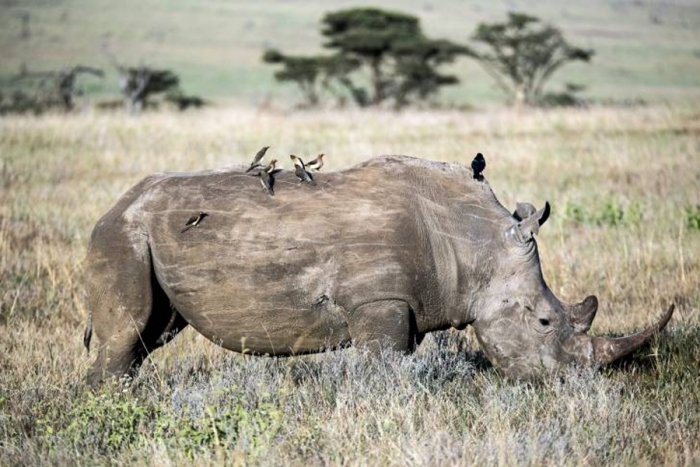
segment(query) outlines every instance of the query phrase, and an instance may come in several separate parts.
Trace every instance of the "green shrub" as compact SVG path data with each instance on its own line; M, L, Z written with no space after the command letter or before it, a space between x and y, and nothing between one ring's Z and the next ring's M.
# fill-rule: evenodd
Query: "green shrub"
M116 452L128 447L136 445L142 437L142 433L149 430L143 430L143 426L151 417L150 411L145 407L138 400L123 392L105 393L98 395L88 392L66 413L62 414L58 413L39 421L39 425L44 427L45 438L50 446L58 443L71 445L77 449L84 446L102 453ZM61 422L68 423L61 427Z
M567 202L565 209L565 218L568 220L574 221L578 223L583 223L586 221L586 217L585 212L583 207L575 203Z
M165 443L175 444L178 449L182 449L188 457L193 458L197 452L212 450L221 447L228 450L233 449L240 444L245 445L248 452L252 452L267 444L278 431L282 417L281 411L272 402L260 402L249 408L240 399L228 405L220 406L208 405L199 414L187 409L178 413L169 411L156 417L154 435Z
M629 224L636 225L640 224L644 218L643 211L643 207L641 203L637 201L633 201L629 206L625 214L625 222Z
M700 231L700 204L695 206L690 206L685 209L685 215L686 225L689 230L693 230Z
M594 213L594 222L599 225L617 226L622 223L624 216L624 212L621 206L615 201L609 198L603 205L598 212Z
M643 205L637 201L632 201L625 210L622 204L613 199L608 199L601 205L595 205L587 209L582 205L572 202L567 202L564 211L564 216L566 220L575 222L581 224L587 224L616 227L624 224L629 225L637 225L644 219L644 212Z

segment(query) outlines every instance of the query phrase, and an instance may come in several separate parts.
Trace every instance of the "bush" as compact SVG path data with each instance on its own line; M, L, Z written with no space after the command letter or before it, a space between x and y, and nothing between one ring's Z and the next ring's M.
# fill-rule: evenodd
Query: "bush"
M138 444L144 432L150 432L142 427L151 419L149 411L139 400L122 391L112 393L108 392L98 395L88 392L74 404L67 414L55 414L40 421L39 425L44 427L44 435L49 445L62 444L67 444L76 449L86 448L105 454L116 452ZM56 426L54 420L68 423L63 426Z
M624 216L624 211L620 205L615 200L609 199L603 205L598 212L593 214L593 219L596 224L601 225L617 226L622 223Z
M686 227L690 230L700 231L700 205L691 206L686 208L685 211Z
M564 218L569 221L575 222L581 224L589 224L601 226L609 226L614 227L624 225L637 225L644 219L644 209L641 203L637 201L632 201L625 207L615 199L609 198L599 205L594 205L587 208L581 205L573 202L567 203L564 210Z

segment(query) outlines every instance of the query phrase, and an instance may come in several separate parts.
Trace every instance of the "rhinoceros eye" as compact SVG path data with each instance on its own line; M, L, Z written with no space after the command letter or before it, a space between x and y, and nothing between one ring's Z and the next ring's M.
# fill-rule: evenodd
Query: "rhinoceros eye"
M539 321L540 324L544 326L549 326L550 322L549 320L542 318L540 318Z

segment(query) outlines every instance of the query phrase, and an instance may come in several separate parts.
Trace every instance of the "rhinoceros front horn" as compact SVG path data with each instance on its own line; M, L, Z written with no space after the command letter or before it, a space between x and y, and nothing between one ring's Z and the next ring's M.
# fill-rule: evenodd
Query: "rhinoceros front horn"
M652 337L661 331L667 324L671 318L676 306L672 304L658 322L648 328L633 335L620 338L604 338L600 337L592 338L594 357L595 361L601 364L607 364L612 362L633 352L641 347Z

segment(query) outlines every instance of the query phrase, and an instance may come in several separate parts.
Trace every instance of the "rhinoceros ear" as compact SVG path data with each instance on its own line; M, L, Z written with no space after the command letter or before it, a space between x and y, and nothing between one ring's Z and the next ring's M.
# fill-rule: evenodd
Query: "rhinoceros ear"
M528 218L536 212L535 206L529 203L522 203L518 202L516 205L516 208L512 215L516 220L521 221Z
M545 202L545 206L520 222L516 226L519 234L518 237L523 241L528 241L532 240L533 236L539 232L539 228L546 222L550 214L550 206L548 202Z

